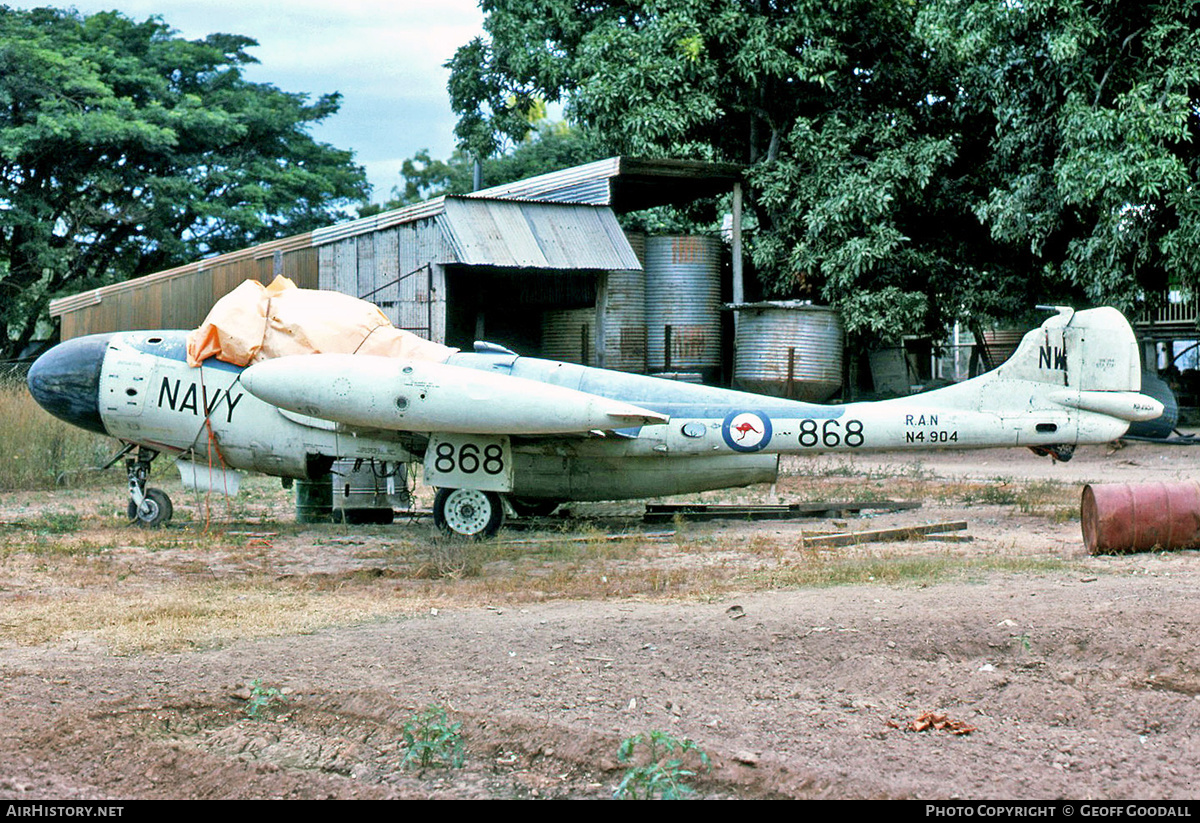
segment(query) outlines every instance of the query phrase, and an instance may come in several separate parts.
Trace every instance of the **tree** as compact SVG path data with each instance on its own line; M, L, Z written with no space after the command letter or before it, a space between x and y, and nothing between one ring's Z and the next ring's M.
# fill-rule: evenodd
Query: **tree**
M244 80L241 67L255 61L245 52L255 41L237 35L215 34L194 42L178 38L160 18L137 23L114 12L89 16L47 8L24 12L0 6L0 357L9 357L29 343L52 295L87 289L332 223L346 206L366 198L368 190L364 171L353 163L351 153L314 141L307 129L337 111L340 97L328 94L315 100Z
M483 153L523 135L523 112L538 99L565 102L569 119L592 130L609 152L747 163L748 203L759 225L749 244L761 281L771 294L819 298L841 309L849 329L879 333L940 332L953 317L1019 315L1040 301L1112 302L1129 309L1144 292L1168 282L1192 283L1200 222L1196 218L1194 140L1198 71L1196 0L941 0L925 3L872 0L484 0L488 38L465 45L452 60L451 96L462 144Z
M610 152L740 162L748 165L748 200L759 228L751 238L751 255L769 294L823 298L845 310L849 327L882 331L938 325L944 318L941 307L958 299L928 300L920 290L933 283L955 286L957 280L942 275L955 266L953 250L936 247L937 231L963 194L941 180L959 155L946 106L930 105L931 94L950 88L914 39L915 6L879 0L755 0L698 0L589 3L585 14L570 0L492 0L484 3L491 40L469 43L452 60L451 100L460 117L458 138L477 152L521 136L521 108L539 97L565 101L568 116L598 133Z
M985 122L992 137L982 170L990 186L973 210L1012 262L1032 275L1029 282L1128 310L1173 286L1194 288L1200 267L1200 147L1196 139L1200 130L1200 4L1192 0L1095 0L1067 2L1033 0L1017 3L941 0L926 7L921 22L924 42L954 65L964 92L955 103L962 116ZM1035 293L1026 287L1012 293L1029 301Z
M606 156L585 134L561 121L552 122L542 118L508 153L482 159L483 186L496 186L600 159ZM364 207L363 215L424 201L436 196L463 194L472 191L474 162L472 155L459 148L445 161L432 159L426 148L403 162L401 169L402 185L392 189L393 198L382 206Z

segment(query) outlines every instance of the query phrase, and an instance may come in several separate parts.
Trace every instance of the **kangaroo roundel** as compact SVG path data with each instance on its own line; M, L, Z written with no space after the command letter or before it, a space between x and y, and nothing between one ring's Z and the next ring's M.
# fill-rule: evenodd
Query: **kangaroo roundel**
M722 426L722 435L727 445L735 451L748 452L758 451L768 446L773 433L770 419L765 413L748 411L746 412L733 412L726 417Z

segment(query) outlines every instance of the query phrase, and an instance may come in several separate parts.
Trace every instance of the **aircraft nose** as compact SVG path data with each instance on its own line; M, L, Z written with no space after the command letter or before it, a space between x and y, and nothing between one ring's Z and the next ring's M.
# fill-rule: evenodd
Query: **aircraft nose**
M107 434L99 411L99 387L102 365L112 334L98 334L73 339L60 343L38 358L28 372L27 383L33 398L48 412L58 418L79 427L102 434Z

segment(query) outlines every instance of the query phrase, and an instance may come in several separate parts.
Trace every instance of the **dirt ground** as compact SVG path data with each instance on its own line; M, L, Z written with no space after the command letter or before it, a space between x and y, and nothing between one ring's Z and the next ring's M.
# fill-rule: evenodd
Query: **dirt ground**
M655 731L694 741L711 759L710 771L694 759L696 796L706 798L962 798L1183 799L1200 797L1200 552L1188 551L1089 558L1079 537L1078 496L1082 483L1170 481L1200 477L1200 448L1132 444L1123 449L1085 448L1067 465L1017 451L910 457L890 455L788 459L778 486L704 497L713 501L920 500L920 508L814 520L641 524L627 507L575 507L586 519L552 519L504 532L504 542L455 568L459 550L440 543L427 519L385 527L292 526L285 494L252 489L246 501L207 508L168 483L182 524L155 535L125 525L108 513L124 505L121 475L92 491L4 495L0 505L0 795L7 799L258 798L607 798L621 780L620 741ZM405 724L426 706L442 707L460 728L467 762L462 768L406 768ZM956 521L968 526L940 537L819 550L806 543L814 534Z

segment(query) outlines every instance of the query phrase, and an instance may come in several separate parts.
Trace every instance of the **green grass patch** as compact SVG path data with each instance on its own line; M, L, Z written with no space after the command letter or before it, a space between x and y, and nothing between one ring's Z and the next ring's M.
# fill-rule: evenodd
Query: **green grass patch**
M1059 558L928 556L877 555L863 558L831 558L814 556L751 575L749 581L768 588L819 587L856 584L879 583L891 585L926 585L948 580L970 579L978 575L999 572L1022 573L1039 573L1063 571L1073 565L1071 561Z
M4 525L8 528L15 529L42 535L52 535L71 534L80 530L83 525L83 518L75 512L46 512L34 517L21 518Z
M86 557L95 556L112 549L112 544L86 540L77 540L73 541L61 540L45 540L34 542L23 547L24 551L33 556L44 557Z

